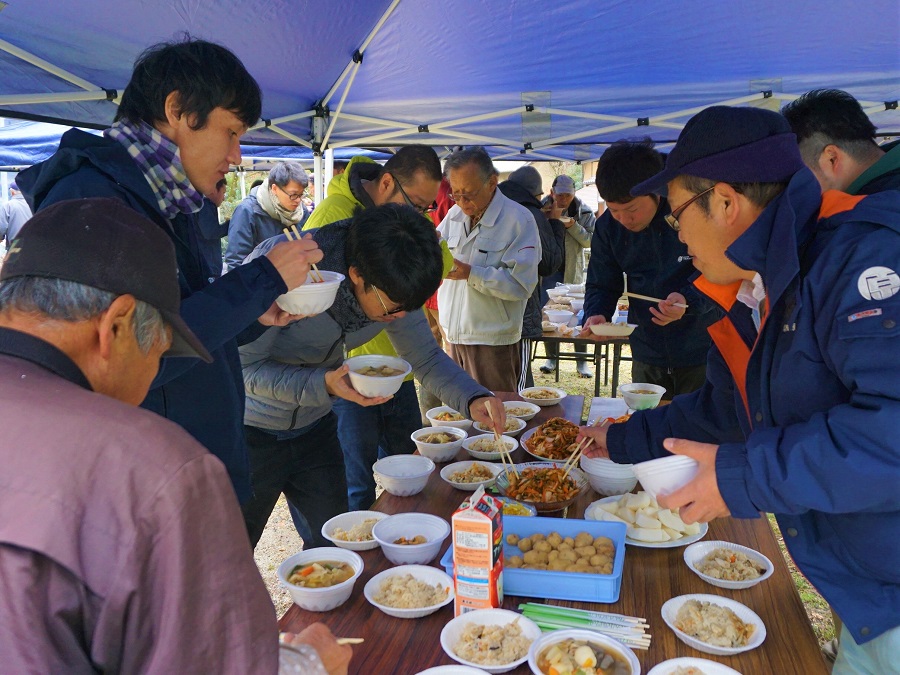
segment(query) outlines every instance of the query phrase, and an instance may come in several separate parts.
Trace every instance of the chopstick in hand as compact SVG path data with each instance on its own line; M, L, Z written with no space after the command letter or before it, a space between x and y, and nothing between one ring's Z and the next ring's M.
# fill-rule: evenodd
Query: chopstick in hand
M364 638L355 638L349 637L347 638L337 638L336 641L338 645L351 645L360 644L364 642Z
M584 438L578 445L573 453L567 461L565 465L566 469L563 478L566 478L572 469L576 466L582 455L584 450L588 448L593 441L593 438ZM602 419L599 424L595 421L593 426L599 429L604 428L610 421L612 419L607 417Z
M665 302L667 301L663 299L630 292L626 292L623 294L629 297L657 303ZM689 305L682 303L671 303L673 306L686 309Z
M301 240L301 234L297 229L296 225L292 225L290 229L286 227L282 229L289 242L293 239L297 240ZM314 282L319 283L325 282L322 276L315 263L311 263L312 270L310 273Z
M502 439L502 435L497 431L495 426L494 431L495 441L500 444L502 449L500 451L501 457L501 461L506 467L506 461L508 461L510 466L510 470L518 479L519 475L511 456L511 453ZM488 416L492 423L495 423L494 419L489 406L485 404L485 408Z

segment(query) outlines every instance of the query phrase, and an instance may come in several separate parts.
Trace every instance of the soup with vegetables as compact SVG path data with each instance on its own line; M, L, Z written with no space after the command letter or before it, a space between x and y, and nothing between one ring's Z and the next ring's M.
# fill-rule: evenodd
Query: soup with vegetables
M378 377L390 377L403 374L404 370L388 367L390 366L378 366L380 367L366 366L368 367L361 368L355 371L356 373L367 376Z
M354 576L354 570L348 563L340 561L319 561L295 566L288 576L288 582L300 586L308 588L323 588L333 586L343 582Z
M566 639L547 648L538 655L537 662L539 668L544 675L632 675L632 669L625 657L616 651L584 640Z

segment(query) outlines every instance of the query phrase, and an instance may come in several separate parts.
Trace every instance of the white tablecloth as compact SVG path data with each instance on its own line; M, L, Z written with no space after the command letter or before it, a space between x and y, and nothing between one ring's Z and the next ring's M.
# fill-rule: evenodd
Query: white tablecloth
M588 424L592 425L594 421L601 417L611 417L615 418L627 413L628 409L623 399L619 398L598 397L592 398L588 416Z

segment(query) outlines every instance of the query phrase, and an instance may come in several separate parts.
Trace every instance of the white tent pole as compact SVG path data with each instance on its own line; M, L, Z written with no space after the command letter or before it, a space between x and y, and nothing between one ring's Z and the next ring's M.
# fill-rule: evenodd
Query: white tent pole
M353 113L344 112L343 117L350 121L355 121L383 126L387 126L399 128L403 128L416 130L418 127L416 124L383 119L360 115Z
M587 137L600 134L634 128L638 128L635 119L626 123L619 124L585 131L555 138L544 141L532 142L532 148L537 149L548 147L554 145L571 140Z
M358 72L361 62L353 62L354 68L344 89L337 107L331 118L328 128L323 139L321 147L326 147L334 128L340 116L343 106Z
M270 126L269 128L276 133L287 138L296 142L308 148L312 148L312 144L308 141L287 131L275 126Z
M36 56L4 40L0 39L0 49L60 78L86 90L97 90L97 86Z
M529 150L523 154L520 149L516 151L493 157L491 158L496 161L508 158L514 158L518 157L525 161L532 159L541 159L551 161L566 162L571 161L568 159L536 152Z
M327 186L333 177L334 173L334 153L333 149L329 148L324 151L324 171L323 186Z
M547 108L535 107L534 112L555 115L597 120L600 121L623 122L628 122L634 124L635 120L627 117L602 114L548 107Z
M681 110L661 115L653 116L650 120L651 127L654 121L663 121L678 117L685 117L692 116L711 106L734 106L754 101L763 99L764 95L760 92L755 94L731 99L723 101L715 102L689 109Z
M240 180L240 186L241 198L242 200L246 198L247 194L245 178L246 178L246 172L242 165L239 169L238 176Z
M438 129L427 133L435 135L443 135L450 136L455 139L452 143L456 145L463 144L467 141L472 141L485 144L520 147L522 142L495 137L491 137L468 133L453 129ZM332 143L332 147L344 147L370 144L391 139L399 139L405 136L409 135L408 141L423 137L416 127L396 131ZM429 139L429 144L439 144L433 139Z
M65 102L86 101L107 100L108 96L106 92L102 90L95 90L91 91L42 94L28 94L0 96L0 105L6 105L10 106L36 104Z
M313 201L317 205L323 200L324 196L323 163L323 156L319 153L314 154L314 173L315 179Z
M298 120L304 118L311 117L316 114L314 111L306 111L304 112L285 116L278 118L268 120L268 126L276 126L284 123ZM255 125L248 130L256 130L262 128L266 128L267 125L265 120L261 120Z

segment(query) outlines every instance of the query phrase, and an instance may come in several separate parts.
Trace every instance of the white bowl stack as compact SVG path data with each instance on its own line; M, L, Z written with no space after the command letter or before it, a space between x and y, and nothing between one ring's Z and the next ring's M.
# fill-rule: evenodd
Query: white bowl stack
M379 521L373 529L373 536L381 547L386 557L392 562L399 565L410 564L428 564L437 557L443 543L450 533L450 525L445 519L433 515L422 513L404 513L391 516ZM409 545L393 543L400 538L410 539L419 534L427 539L426 543Z
M411 438L415 444L419 453L435 462L448 462L455 458L467 435L466 431L457 427L441 426L424 427L412 433ZM429 443L421 441L422 437L443 432L455 440L445 443Z
M314 282L312 274L308 274L306 282L299 286L276 298L276 304L283 310L294 315L314 315L325 311L333 304L339 287L345 276L340 273L324 270L320 271L323 282Z
M434 462L429 458L417 455L395 455L380 459L372 466L376 478L388 493L398 497L412 496L422 491L427 483L429 477L435 468Z
M590 483L594 490L605 496L620 495L631 491L637 483L637 478L633 472L631 464L618 464L607 458L592 458L581 456L580 467L586 474Z
M391 356L375 354L366 354L352 357L343 362L351 369L348 374L351 384L356 391L368 398L390 396L398 391L405 378L411 371L411 365L402 358ZM393 369L403 371L396 375L384 376L374 376L361 374L355 371L368 367L379 367L386 366Z
M696 460L682 455L672 455L632 465L632 470L646 492L656 499L660 496L676 491L691 481L697 473L699 466Z
M296 604L306 610L324 612L338 607L349 599L356 581L364 569L362 558L356 553L347 549L331 547L320 547L302 551L287 558L277 569L277 574L282 584L288 591ZM354 575L349 579L333 586L321 588L309 588L289 583L288 578L292 569L298 565L325 561L338 561L348 563L354 570Z

